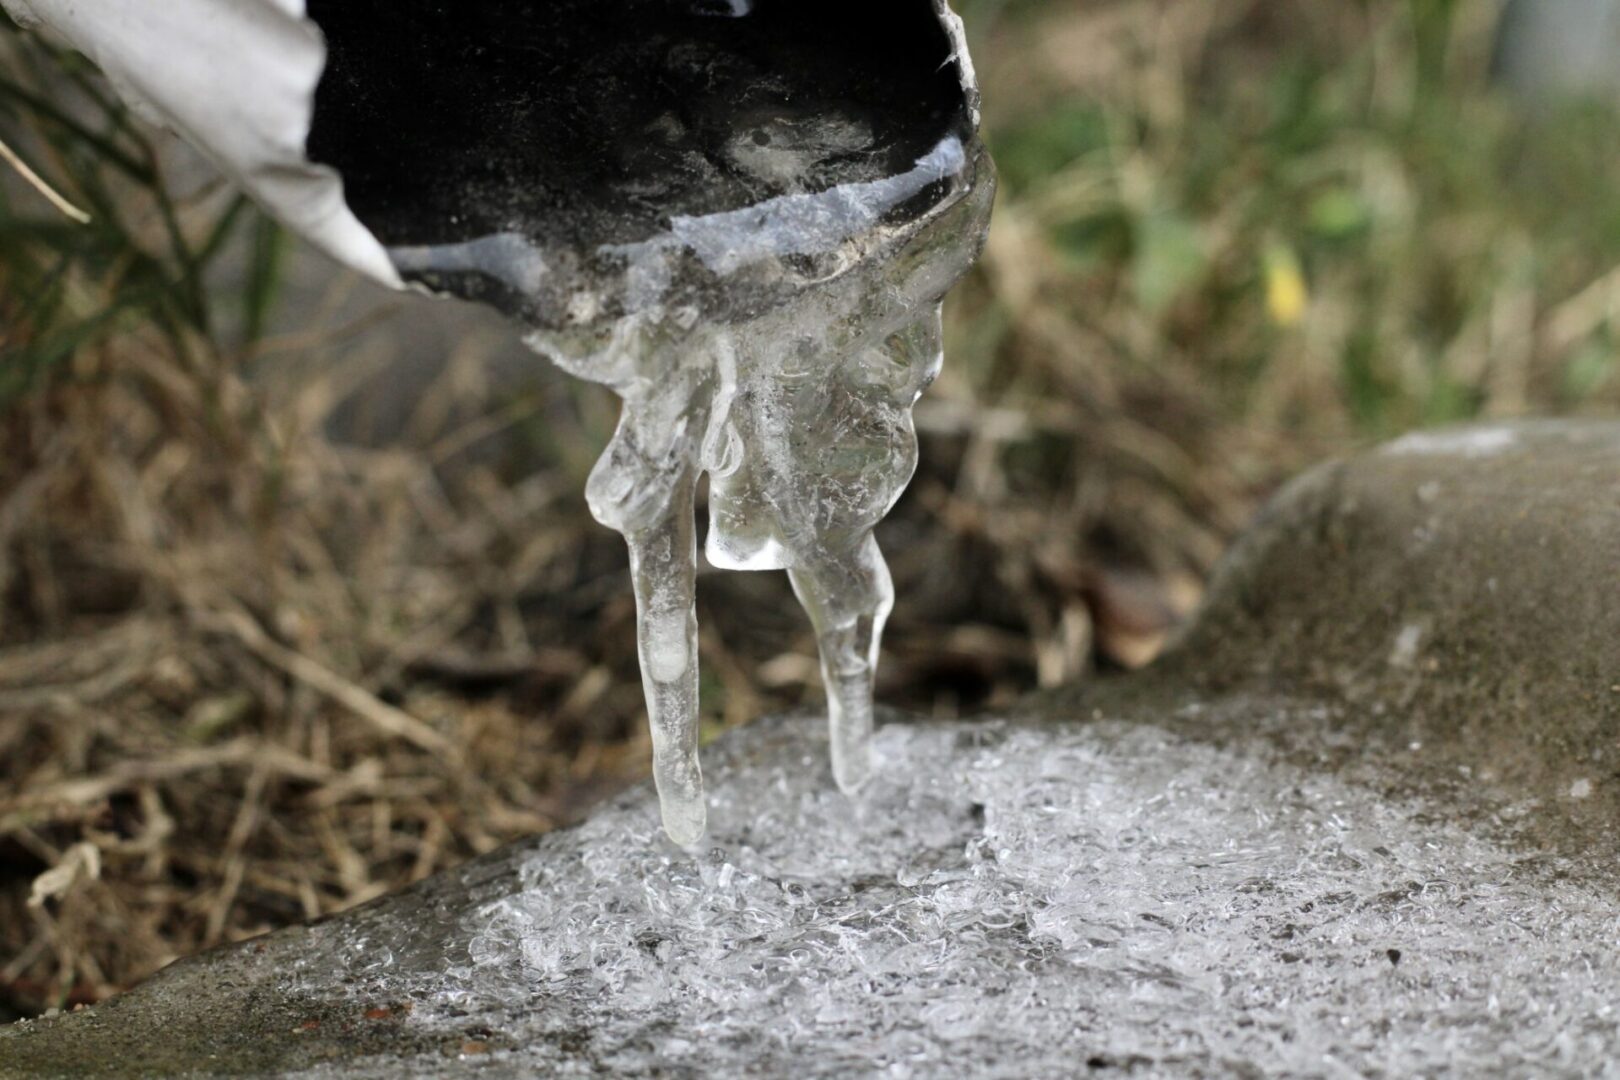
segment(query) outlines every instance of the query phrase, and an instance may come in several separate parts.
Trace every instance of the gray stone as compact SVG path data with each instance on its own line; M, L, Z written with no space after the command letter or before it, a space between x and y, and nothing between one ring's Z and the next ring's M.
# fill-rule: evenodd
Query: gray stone
M1586 96L1620 103L1620 0L1510 0L1504 5L1494 60L1495 77L1523 98L1541 100Z
M1330 700L1346 706L1336 730L1389 747L1420 746L1414 754L1553 798L1588 777L1594 788L1578 817L1606 830L1620 818L1620 609L1620 426L1593 422L1539 421L1408 435L1365 456L1321 467L1296 480L1256 521L1228 558L1205 610L1158 672L1216 697L1240 689Z
M763 720L712 748L710 846L694 856L661 839L652 791L632 790L577 828L517 844L339 918L181 961L137 989L92 1010L0 1028L0 1075L745 1075L1046 1076L1120 1068L1135 1075L1598 1074L1620 1057L1615 817L1620 717L1620 425L1532 423L1417 436L1304 476L1274 502L1229 559L1199 620L1154 670L1032 699L1008 718L953 724L893 721L878 733L879 777L858 805L832 788L817 719Z

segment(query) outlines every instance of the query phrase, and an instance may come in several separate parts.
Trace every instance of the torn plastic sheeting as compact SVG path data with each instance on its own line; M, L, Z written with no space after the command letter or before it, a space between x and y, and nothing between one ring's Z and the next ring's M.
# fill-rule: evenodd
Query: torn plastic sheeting
M302 0L11 0L0 3L22 26L50 28L97 64L124 99L147 120L170 129L195 146L278 219L344 263L390 286L402 284L379 241L363 226L346 205L338 173L308 160L304 149L313 114L315 90L325 65L326 47L319 29L305 17Z

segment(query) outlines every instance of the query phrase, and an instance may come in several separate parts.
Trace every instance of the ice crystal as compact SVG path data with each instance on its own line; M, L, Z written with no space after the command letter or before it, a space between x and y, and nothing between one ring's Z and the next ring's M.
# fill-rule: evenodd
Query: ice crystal
M486 1065L495 1075L1071 1076L1089 1063L1151 1075L1594 1075L1620 1055L1620 957L1612 947L1620 916L1612 885L1583 884L1571 867L1484 836L1530 806L1475 809L1385 799L1367 788L1279 763L1258 750L1200 744L1152 727L1109 723L1015 727L996 723L880 728L878 758L907 766L880 770L858 804L822 783L820 741L806 722L764 722L717 745L710 847L695 856L650 843L646 793L631 794L578 827L474 866L408 919L390 915L314 931L363 942L348 955L371 966L342 989L360 1007L384 997L415 1002L409 1023L423 1034L484 1030L500 1048ZM329 999L334 975L323 967L295 988Z

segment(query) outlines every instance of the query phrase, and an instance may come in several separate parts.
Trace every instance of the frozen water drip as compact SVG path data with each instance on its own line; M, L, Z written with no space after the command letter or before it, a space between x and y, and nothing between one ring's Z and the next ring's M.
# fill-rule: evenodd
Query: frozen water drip
M402 276L434 291L492 303L530 326L529 344L573 375L611 387L624 402L618 428L586 485L592 515L626 538L637 605L638 646L665 830L683 846L704 836L706 807L699 756L695 495L701 477L709 480L708 560L721 569L784 569L816 632L826 690L833 775L844 792L856 793L870 777L874 674L894 586L872 532L908 484L918 459L911 410L941 365L940 300L976 257L988 223L994 173L977 135L977 100L959 24L942 0L896 0L876 8L853 0L617 0L565 0L545 5L493 0L452 11L428 0L388 4L313 0L309 7L330 45L309 146L311 157L338 167L357 216L382 239ZM402 121L421 139L405 145L390 133Z

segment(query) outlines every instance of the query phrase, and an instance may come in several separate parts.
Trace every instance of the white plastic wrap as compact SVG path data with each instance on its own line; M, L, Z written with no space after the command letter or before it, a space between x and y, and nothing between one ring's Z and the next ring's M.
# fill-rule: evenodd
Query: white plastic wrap
M357 220L344 201L341 179L333 169L308 161L304 149L313 114L315 90L325 64L326 47L319 29L305 17L304 0L0 0L0 4L23 26L49 28L97 64L128 103L150 122L169 128L196 147L278 219L340 261L390 286L402 285L380 242Z

